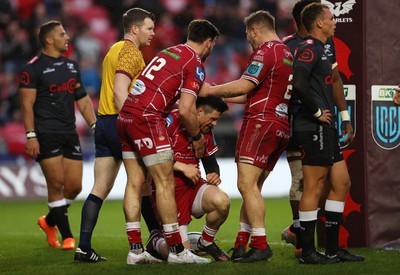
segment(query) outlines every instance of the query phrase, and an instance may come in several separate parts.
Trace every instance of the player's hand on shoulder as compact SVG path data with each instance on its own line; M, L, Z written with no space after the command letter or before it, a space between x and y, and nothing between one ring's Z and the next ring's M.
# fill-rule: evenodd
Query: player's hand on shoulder
M206 179L209 185L210 184L215 185L219 185L221 182L220 176L217 173L213 172L214 173L210 173L206 175Z

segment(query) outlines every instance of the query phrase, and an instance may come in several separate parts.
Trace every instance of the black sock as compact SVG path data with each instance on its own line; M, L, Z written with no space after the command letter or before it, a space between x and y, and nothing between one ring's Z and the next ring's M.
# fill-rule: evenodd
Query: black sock
M315 242L314 240L316 220L311 220L313 221L300 221L301 227L302 250L302 255L308 255L313 252L315 251Z
M56 225L56 221L55 221L51 211L49 211L49 212L46 216L45 220L47 224L47 225L51 226L55 226Z
M73 237L70 228L69 224L67 207L68 206L64 205L63 206L51 208L50 210L51 214L54 219L59 230L63 240L70 237Z
M325 211L326 219L325 225L326 229L326 254L331 255L335 255L337 252L339 248L339 234L340 224L342 217L342 213L327 211Z
M142 197L141 208L141 213L146 223L147 227L149 231L150 232L155 229L160 229L160 226L158 222L154 213L150 196L144 196Z
M301 233L301 229L299 228L294 227L293 223L290 227L290 231L294 233L296 236L296 249L298 249L302 248Z
M103 200L93 194L89 194L83 206L82 211L81 222L80 235L80 239L78 247L82 250L86 252L90 251L91 247L91 239L94 228L97 222L99 213L102 206Z

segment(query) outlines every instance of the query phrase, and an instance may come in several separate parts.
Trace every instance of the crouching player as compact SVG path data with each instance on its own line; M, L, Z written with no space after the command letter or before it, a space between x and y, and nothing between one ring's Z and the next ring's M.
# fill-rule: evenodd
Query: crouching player
M201 134L204 135L205 147L205 151L204 155L201 159L206 172L206 179L201 178L199 167L199 159L195 157L191 144L191 139L180 120L178 110L172 111L167 118L167 127L174 153L174 175L176 184L175 195L177 205L178 219L182 241L185 247L189 249L190 245L188 239L188 225L192 220L191 216L199 219L206 213L205 224L201 236L198 241L198 249L207 253L213 257L216 261L229 261L229 256L215 244L214 239L220 227L225 221L228 215L230 204L229 196L217 186L221 183L219 167L214 154L218 150L212 132L213 127L217 125L217 121L228 108L227 105L222 98L210 96L211 97L198 97L196 103L198 113L197 116L199 122ZM146 250L155 257L166 259L168 252L165 242L159 230L153 230L146 245ZM209 259L199 258L205 262L209 262Z

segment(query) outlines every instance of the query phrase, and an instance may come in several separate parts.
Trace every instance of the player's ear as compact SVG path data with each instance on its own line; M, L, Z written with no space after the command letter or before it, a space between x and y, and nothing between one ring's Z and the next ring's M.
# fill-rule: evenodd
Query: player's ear
M317 27L321 29L323 25L323 20L319 18L316 20L316 23Z
M139 27L136 25L132 25L132 26L131 30L132 34L137 35L139 31Z
M201 106L200 105L197 109L197 115L200 116L202 112L203 113L204 112L204 108Z

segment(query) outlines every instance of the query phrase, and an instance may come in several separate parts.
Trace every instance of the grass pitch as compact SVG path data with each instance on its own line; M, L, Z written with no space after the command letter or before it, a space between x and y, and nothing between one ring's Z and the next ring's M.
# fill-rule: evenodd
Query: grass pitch
M400 266L400 252L396 250L388 250L369 248L349 249L355 253L366 256L365 262L359 263L344 263L322 266L316 266L300 265L294 257L293 247L280 240L280 232L291 223L291 217L288 198L267 198L266 203L266 225L268 241L274 253L270 261L250 264L239 264L214 262L208 265L170 265L166 264L127 266L126 261L128 246L125 230L122 208L122 201L106 201L101 210L99 220L94 232L92 242L93 247L102 255L108 258L108 262L93 263L73 263L74 251L64 251L52 248L47 245L44 233L40 231L37 225L37 219L42 215L47 213L46 202L0 202L0 274L136 274L216 274L220 275L227 274L399 274ZM217 244L226 251L232 247L237 233L240 204L240 200L232 199L230 214L226 222L221 228L217 236ZM69 214L72 231L77 241L79 240L80 214L83 202L79 200L69 208ZM203 220L194 220L189 227L189 231L202 231ZM144 230L142 236L145 243L148 233L143 221Z

